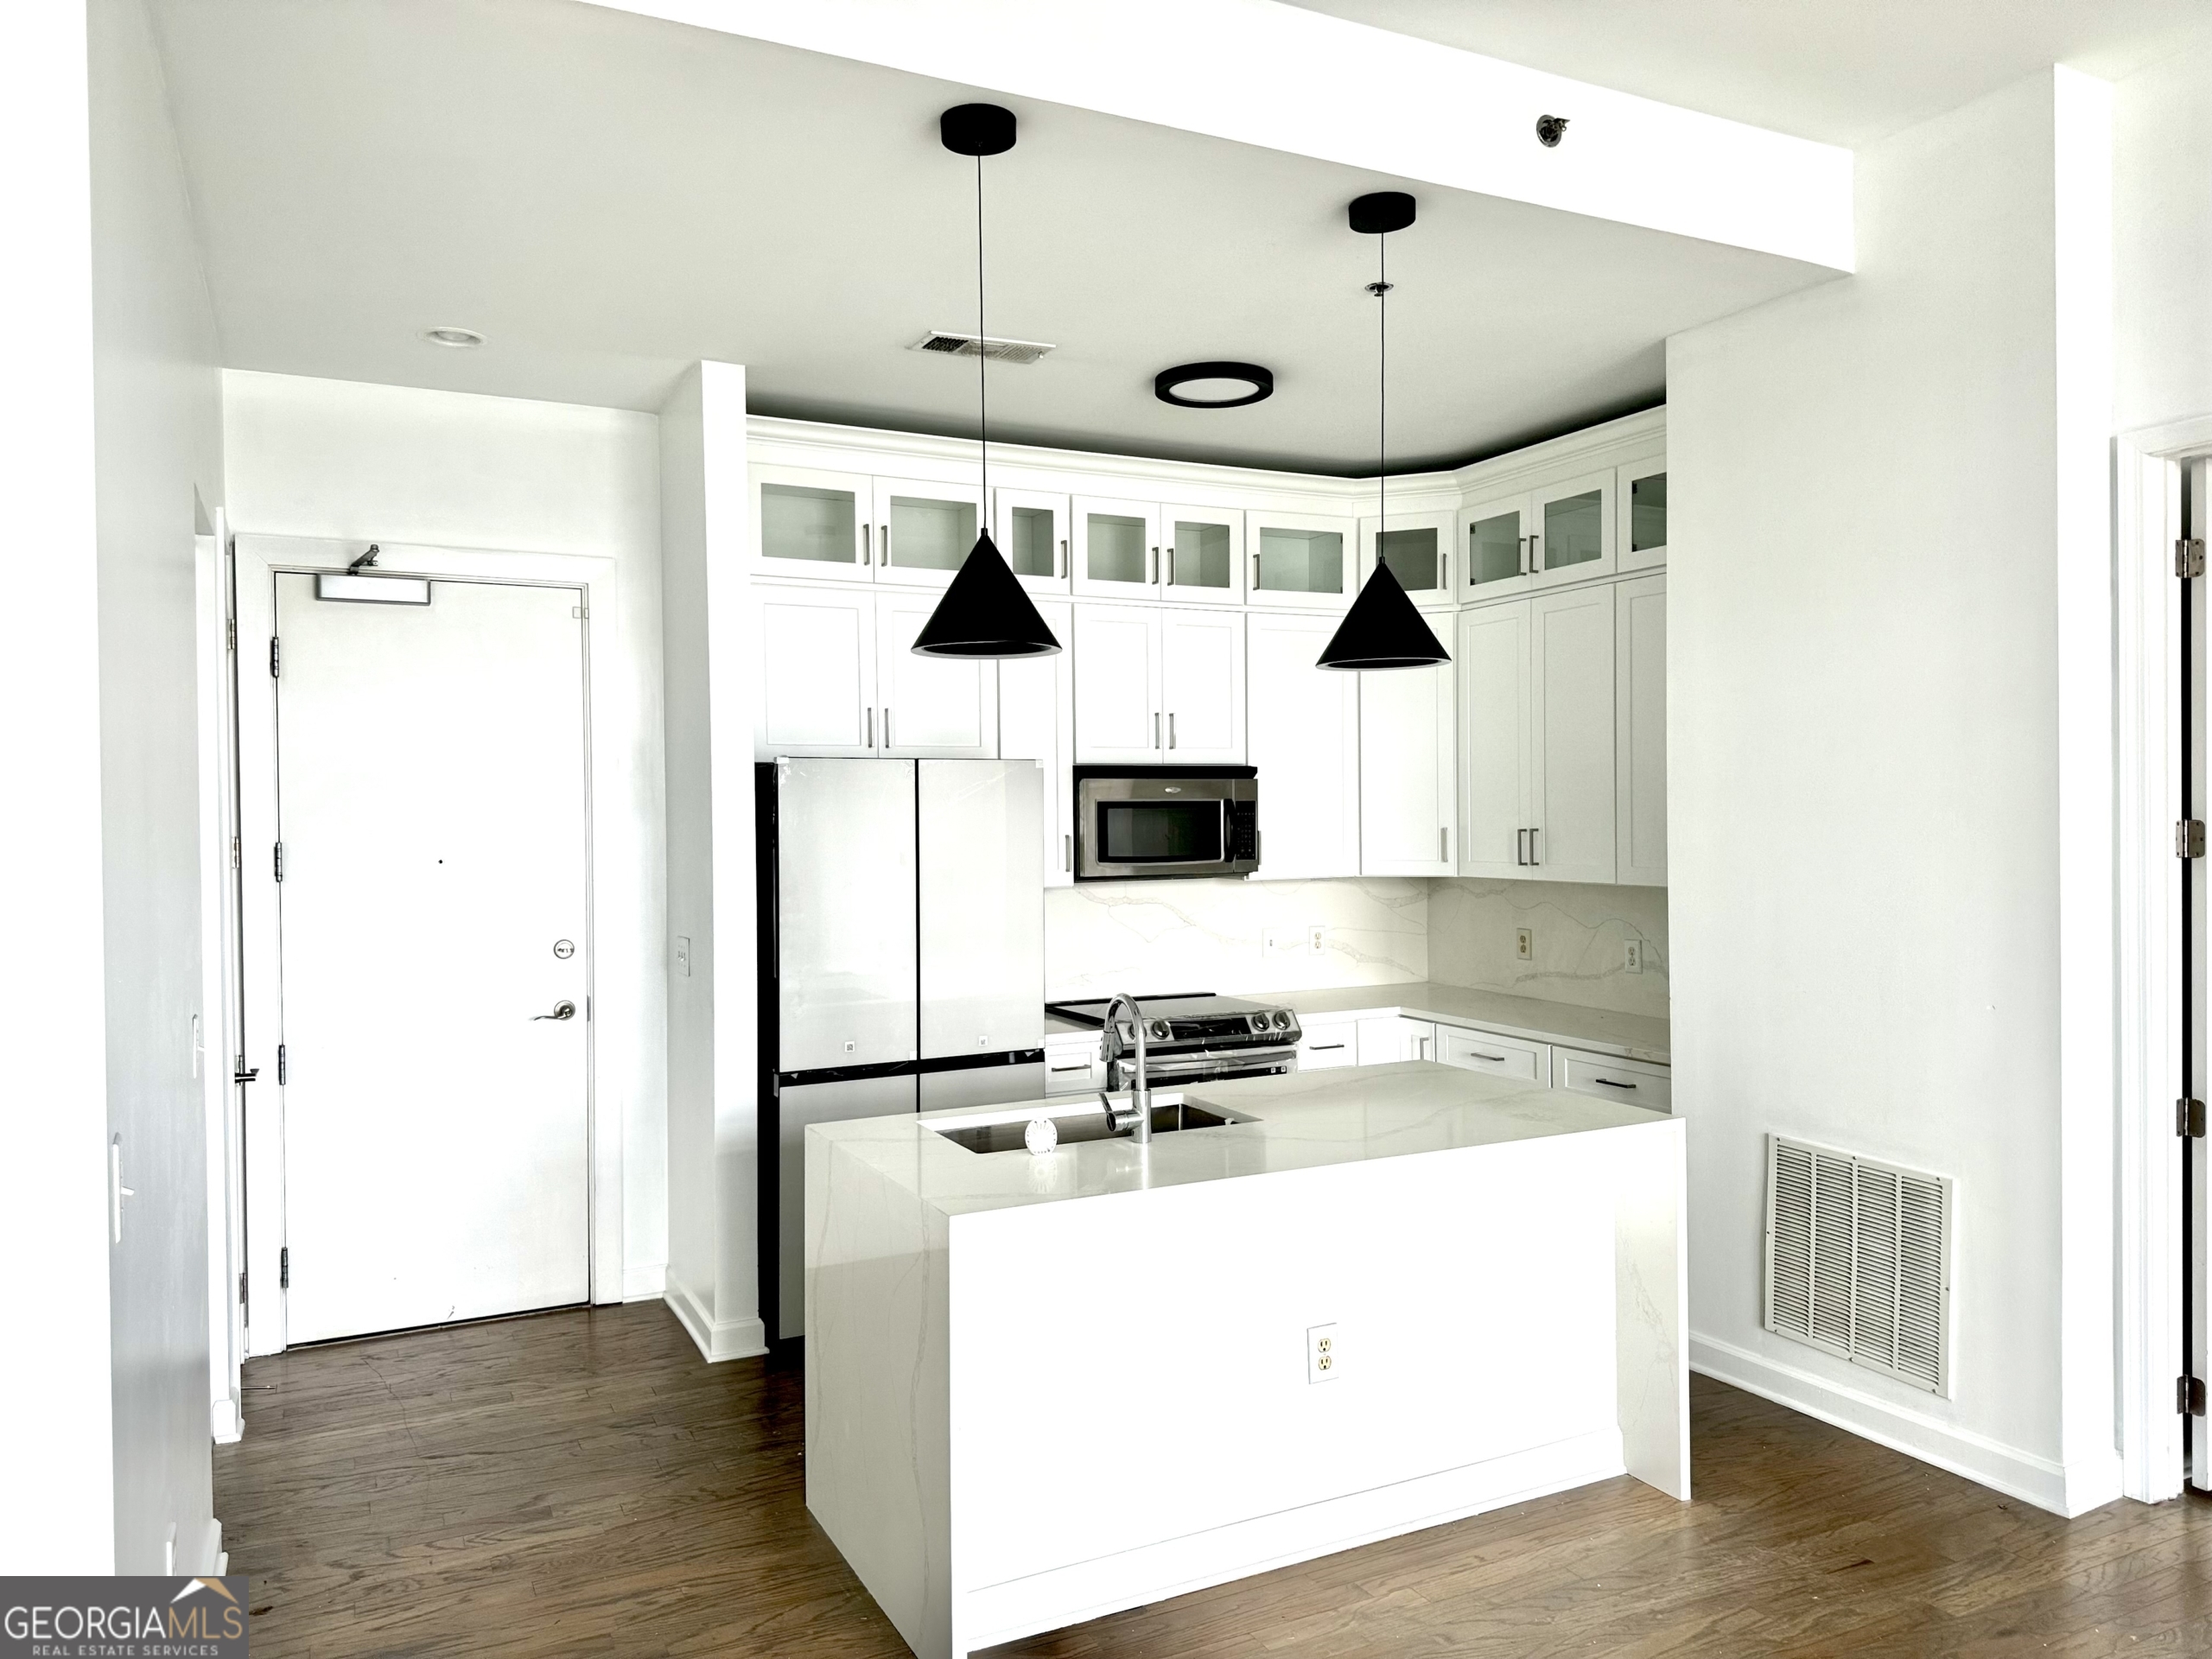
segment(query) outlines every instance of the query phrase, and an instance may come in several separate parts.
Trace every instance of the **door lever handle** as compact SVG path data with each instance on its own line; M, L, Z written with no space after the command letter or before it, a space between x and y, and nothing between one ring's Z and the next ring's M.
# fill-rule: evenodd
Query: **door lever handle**
M533 1022L539 1020L567 1020L573 1018L576 1012L575 1004L570 1000L563 999L557 1002L550 1013L532 1017Z

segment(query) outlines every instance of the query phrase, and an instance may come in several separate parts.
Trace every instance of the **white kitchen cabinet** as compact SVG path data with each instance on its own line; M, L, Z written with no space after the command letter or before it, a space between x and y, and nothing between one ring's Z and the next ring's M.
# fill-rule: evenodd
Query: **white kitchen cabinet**
M1531 494L1529 526L1535 539L1530 561L1532 586L1541 588L1613 575L1617 539L1614 518L1615 473L1610 469L1568 480L1535 491Z
M1558 1088L1662 1112L1671 1113L1671 1071L1669 1066L1646 1062L1630 1060L1559 1046L1554 1049L1554 1085Z
M1155 503L1127 499L1078 496L1072 499L1073 590L1077 595L1111 598L1149 599L1160 596L1160 511Z
M1151 607L1077 604L1074 607L1074 738L1077 764L1154 763L1165 741L1158 704L1160 614Z
M1164 503L1159 509L1160 597L1173 602L1221 606L1242 603L1245 597L1245 525L1243 511Z
M1617 568L1624 573L1665 565L1668 550L1667 462L1663 453L1647 460L1618 467L1616 474L1617 524Z
M1162 606L1078 605L1076 608L1075 732L1077 760L1084 764L1242 764L1244 753L1244 619L1236 611L1183 611Z
M1359 874L1359 673L1321 669L1314 665L1338 624L1336 617L1253 613L1247 619L1247 756L1260 775L1258 880L1344 877Z
M1616 586L1617 882L1625 885L1665 886L1667 878L1667 602L1664 575L1632 578Z
M1532 598L1530 607L1530 867L1539 880L1611 884L1616 877L1615 610L1613 586L1601 585Z
M1459 874L1473 877L1514 879L1527 876L1527 832L1529 818L1529 607L1526 601L1471 608L1458 615L1456 677L1459 690L1461 734L1459 778L1461 851Z
M1096 1033L1048 1035L1044 1046L1046 1065L1046 1093L1047 1097L1090 1093L1104 1089L1106 1081L1101 1037Z
M1467 849L1459 872L1468 876L1603 883L1615 880L1616 804L1614 586L1602 584L1470 610L1459 618L1459 671L1467 685L1462 709L1465 735L1460 758L1459 791Z
M1357 564L1357 519L1348 517L1254 510L1247 512L1248 602L1259 607L1342 611L1348 607Z
M1402 513L1391 512L1386 531L1376 517L1360 519L1357 585L1363 588L1381 555L1410 598L1422 609L1450 609L1458 597L1452 570L1456 514L1451 512Z
M1438 1027L1439 1059L1445 1065L1548 1087L1553 1080L1550 1046L1450 1026Z
M1453 845L1457 811L1453 664L1448 662L1431 667L1369 672L1360 675L1360 750L1361 869L1367 875L1444 876L1456 873Z
M994 492L994 539L1023 587L1037 595L1062 595L1070 592L1071 543L1070 498L1066 495L1001 487Z
M1045 793L1041 818L1045 843L1045 885L1049 887L1071 885L1073 813L1071 769L1073 753L1073 608L1066 601L1039 600L1037 609L1064 649L1052 656L1005 659L998 664L1000 758L1035 760L1040 766Z
M826 582L867 582L872 580L872 480L867 475L758 464L747 469L753 535L753 568L760 574Z
M755 590L753 612L759 644L755 742L758 757L867 755L878 753L875 709L874 594L867 590L763 586Z
M973 548L984 522L982 486L876 477L872 496L878 582L941 589L947 585Z
M1362 1017L1357 1022L1356 1031L1357 1061L1363 1066L1412 1060L1432 1060L1436 1058L1437 1028L1434 1023L1395 1015Z
M1455 592L1461 602L1502 598L1528 591L1531 581L1529 498L1523 492L1470 502L1457 516L1460 528L1457 538L1461 556Z
M1298 1047L1298 1065L1301 1071L1358 1065L1359 1020L1355 1017L1301 1019L1301 1039Z
M901 758L993 758L998 753L998 664L994 661L915 655L911 647L942 595L931 593L904 594L879 590L876 595L875 637L877 648L875 739L878 753Z

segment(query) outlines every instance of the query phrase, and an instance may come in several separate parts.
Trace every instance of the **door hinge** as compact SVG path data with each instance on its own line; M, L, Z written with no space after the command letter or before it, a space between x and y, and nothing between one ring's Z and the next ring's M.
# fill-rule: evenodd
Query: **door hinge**
M274 844L273 859L274 880L280 884L283 879L283 850L281 840Z
M572 609L572 617L580 620L588 620L591 614L588 607L581 606L574 606Z
M269 662L271 677L279 677L281 659L280 653L280 642L277 637L272 636L270 640Z
M2177 1100L2177 1135L2184 1139L2205 1138L2207 1132L2207 1107L2202 1100L2187 1097Z
M289 1289L289 1246L280 1248L280 1288Z
M280 1043L277 1049L276 1080L280 1085L286 1083L288 1070L286 1045Z
M238 1301L242 1308L248 1305L248 1274L243 1271L238 1274Z
M2175 572L2177 578L2185 579L2202 577L2205 573L2206 543L2202 538L2180 538L2175 542Z
M2207 1408L2206 1385L2203 1380L2185 1375L2177 1378L2177 1409L2179 1414L2201 1416L2206 1414Z
M2176 856L2184 859L2202 858L2206 855L2206 826L2203 820L2188 819L2177 823L2175 833Z
M242 850L240 838L233 836L231 847L231 861L233 871L241 868Z
M235 652L237 645L237 631L235 618L226 618L226 643L227 651Z

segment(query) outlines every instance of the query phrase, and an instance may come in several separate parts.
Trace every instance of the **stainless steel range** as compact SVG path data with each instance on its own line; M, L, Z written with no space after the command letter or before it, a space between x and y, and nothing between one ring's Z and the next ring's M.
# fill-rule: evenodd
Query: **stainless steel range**
M1149 1081L1155 1087L1173 1087L1201 1081L1284 1074L1295 1071L1301 1032L1296 1014L1285 1007L1207 995L1182 994L1136 999L1144 1022ZM1125 1090L1133 1080L1136 1033L1126 1016L1106 1028L1107 999L1046 1004L1047 1012L1079 1024L1103 1029L1103 1042L1109 1091Z

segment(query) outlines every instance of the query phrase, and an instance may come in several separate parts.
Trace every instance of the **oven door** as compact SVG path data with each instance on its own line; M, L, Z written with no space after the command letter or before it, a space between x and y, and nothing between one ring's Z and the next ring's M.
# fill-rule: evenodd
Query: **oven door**
M1252 868L1252 862L1237 855L1236 816L1231 802L1238 780L1185 777L1080 776L1077 783L1077 876L1079 880L1238 874Z

